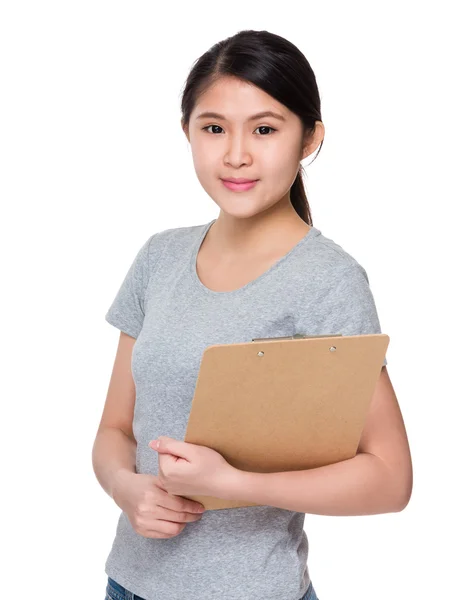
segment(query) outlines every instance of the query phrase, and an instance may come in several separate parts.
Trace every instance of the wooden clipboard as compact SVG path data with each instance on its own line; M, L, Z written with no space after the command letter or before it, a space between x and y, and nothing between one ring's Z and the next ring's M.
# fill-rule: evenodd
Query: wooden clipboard
M203 352L184 441L209 447L217 451L232 465L240 470L263 473L310 469L355 457L368 410L390 339L388 335L381 333L347 336L337 335L315 336L296 335L289 337L256 339L243 343L210 345ZM185 497L200 502L209 510L259 505L254 503L198 495Z

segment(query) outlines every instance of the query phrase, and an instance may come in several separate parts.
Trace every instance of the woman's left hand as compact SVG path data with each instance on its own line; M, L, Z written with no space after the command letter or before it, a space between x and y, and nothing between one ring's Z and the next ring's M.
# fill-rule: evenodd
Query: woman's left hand
M176 440L166 436L159 436L157 440L152 440L148 445L159 453L159 466L158 475L160 482L168 493L184 496L191 495L205 495L217 497L222 497L223 491L236 469L225 460L223 456L216 451L207 447ZM160 442L160 448L156 447L156 442Z

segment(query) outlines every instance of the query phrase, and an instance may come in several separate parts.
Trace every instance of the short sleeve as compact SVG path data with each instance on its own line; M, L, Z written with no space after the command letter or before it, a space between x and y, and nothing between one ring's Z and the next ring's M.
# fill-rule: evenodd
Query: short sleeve
M122 283L116 295L105 316L106 321L132 337L137 338L142 328L145 314L144 309L145 294L149 278L149 254L150 244L153 237L152 235L141 247L128 270Z
M374 298L370 288L367 273L361 265L358 263L341 269L335 276L323 301L325 304L322 308L325 319L322 325L322 334L333 334L352 335L382 333L379 319ZM387 360L385 356L382 367L387 365Z

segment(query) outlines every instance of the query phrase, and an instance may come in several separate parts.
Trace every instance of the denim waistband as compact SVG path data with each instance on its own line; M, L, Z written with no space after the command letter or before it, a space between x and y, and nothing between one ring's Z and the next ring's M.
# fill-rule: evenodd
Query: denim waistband
M112 579L113 578L108 577L106 592L113 600L145 600L140 597L129 591L121 585ZM305 594L298 600L318 600L311 581Z

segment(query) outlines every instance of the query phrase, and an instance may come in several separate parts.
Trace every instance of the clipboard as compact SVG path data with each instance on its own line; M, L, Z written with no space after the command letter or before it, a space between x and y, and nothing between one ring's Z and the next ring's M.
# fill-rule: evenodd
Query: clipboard
M240 470L263 473L311 469L355 457L369 407L390 339L386 333L345 336L341 334L313 336L298 334L286 337L254 338L251 342L209 345L203 352L185 435L185 442L206 446L219 452L231 465ZM194 495L185 497L203 504L207 510L234 508L260 505L242 500L231 500L210 496Z

